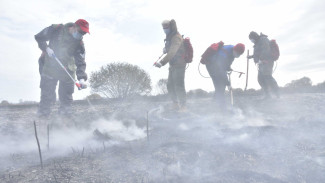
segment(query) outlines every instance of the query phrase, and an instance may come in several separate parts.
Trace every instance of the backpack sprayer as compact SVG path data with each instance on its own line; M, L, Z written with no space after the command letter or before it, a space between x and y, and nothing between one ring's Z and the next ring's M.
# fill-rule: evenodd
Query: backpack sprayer
M78 90L81 90L82 89L81 86L70 74L61 62L55 55L53 52L52 56L57 62L61 67L67 74L70 78L75 84L77 86Z

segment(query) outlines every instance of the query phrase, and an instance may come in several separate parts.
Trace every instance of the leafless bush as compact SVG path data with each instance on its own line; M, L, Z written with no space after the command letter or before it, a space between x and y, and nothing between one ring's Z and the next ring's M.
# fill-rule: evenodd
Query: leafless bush
M5 100L2 100L0 104L0 106L4 106L9 105L9 102Z
M98 99L102 99L102 96L98 95L100 94L94 93L92 94L87 96L87 99L94 100Z
M161 79L157 82L156 86L157 94L161 94L164 95L168 93L167 86L167 81L169 80L165 79Z
M93 72L90 77L90 86L92 90L110 98L124 98L131 97L137 95L145 95L151 93L151 80L149 75L142 69L137 66L126 63L111 63L104 66L98 71Z

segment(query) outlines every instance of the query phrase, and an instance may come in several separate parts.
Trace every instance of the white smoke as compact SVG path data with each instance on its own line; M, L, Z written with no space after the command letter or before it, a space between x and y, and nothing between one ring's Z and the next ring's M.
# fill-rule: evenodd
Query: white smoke
M103 148L103 140L98 140L94 134L94 130L98 130L103 134L108 134L111 139L105 139L105 146L115 145L123 142L141 139L146 137L145 129L137 127L134 120L121 121L113 119L111 120L101 119L90 123L92 124L87 128L79 128L71 126L65 126L62 124L58 126L58 124L50 127L49 140L49 150L47 149L48 139L46 125L40 124L37 126L38 136L40 143L43 156L44 159L67 155L67 154L84 149L87 151L98 148ZM4 134L0 134L1 143L0 144L0 163L7 160L11 156L18 154L26 154L30 153L35 154L37 159L38 150L33 127L27 130L19 126L15 126L15 133Z
M98 129L101 133L106 134L108 134L113 140L122 141L130 141L139 139L144 138L146 137L145 128L140 128L136 125L136 121L134 120L126 120L124 123L120 121L116 120L111 120L107 121L107 120L102 119L92 123L92 129Z

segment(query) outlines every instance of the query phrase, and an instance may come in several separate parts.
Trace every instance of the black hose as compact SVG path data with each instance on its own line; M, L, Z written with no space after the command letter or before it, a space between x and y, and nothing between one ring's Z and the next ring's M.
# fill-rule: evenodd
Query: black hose
M207 77L202 75L200 71L200 66L201 62L199 62L198 69L199 74L204 78L210 78L212 77Z
M275 61L276 64L273 70L272 74L276 71L278 63L277 65L277 61Z
M187 65L185 69L185 70L189 67L189 63L187 63Z

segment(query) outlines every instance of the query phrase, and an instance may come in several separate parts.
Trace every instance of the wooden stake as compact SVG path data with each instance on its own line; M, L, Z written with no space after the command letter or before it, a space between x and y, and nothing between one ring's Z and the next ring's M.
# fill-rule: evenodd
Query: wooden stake
M147 129L146 128L147 131L147 140L149 143L149 111L147 111L147 127L146 125Z
M34 125L35 135L38 147L40 159L41 165L42 170L43 168L43 164L41 150L39 140L37 134L36 124L34 120Z
M47 150L49 150L49 145L50 141L49 138L50 134L49 123L47 126L47 141L48 139L47 146Z

